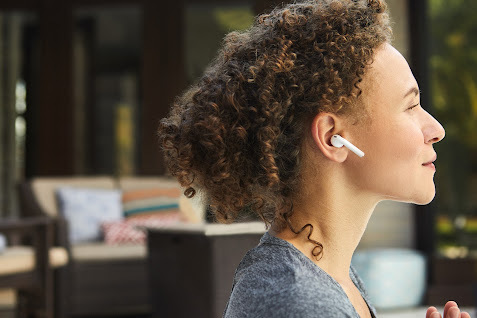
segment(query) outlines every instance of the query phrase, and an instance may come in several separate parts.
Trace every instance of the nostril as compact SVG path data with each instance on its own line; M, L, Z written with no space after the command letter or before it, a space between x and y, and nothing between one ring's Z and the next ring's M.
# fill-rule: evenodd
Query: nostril
M431 144L436 143L443 139L444 138L440 136L436 136L436 137L431 138L426 142Z

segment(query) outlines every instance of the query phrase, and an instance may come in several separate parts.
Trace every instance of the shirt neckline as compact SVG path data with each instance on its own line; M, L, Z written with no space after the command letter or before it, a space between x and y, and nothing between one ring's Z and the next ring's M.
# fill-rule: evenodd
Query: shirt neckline
M277 245L289 248L302 259L309 264L314 266L314 268L326 277L335 285L339 288L340 292L345 296L349 304L353 309L355 313L356 317L361 317L360 316L351 302L348 296L341 285L330 275L324 270L305 255L298 249L294 245L287 241L272 235L268 231L261 237L260 243L265 244ZM376 318L374 312L371 308L369 300L368 301L367 296L359 285L354 269L351 264L349 274L351 279L353 283L358 289L370 312L371 318Z

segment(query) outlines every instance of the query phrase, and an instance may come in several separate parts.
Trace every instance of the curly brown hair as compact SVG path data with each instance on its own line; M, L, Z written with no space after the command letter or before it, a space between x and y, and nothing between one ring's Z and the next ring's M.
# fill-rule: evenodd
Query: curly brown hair
M371 64L375 48L391 39L391 30L385 2L381 0L309 0L286 5L258 17L253 26L244 32L232 32L226 36L222 48L201 79L174 102L170 116L161 120L159 134L170 173L178 178L188 197L194 196L197 190L204 191L217 219L223 222L233 222L244 209L251 209L261 217L268 226L272 223L280 228L286 224L286 218L293 210L293 196L300 188L300 157L305 124L321 111L339 114L356 113L364 107L357 101L361 93L359 85L367 65Z

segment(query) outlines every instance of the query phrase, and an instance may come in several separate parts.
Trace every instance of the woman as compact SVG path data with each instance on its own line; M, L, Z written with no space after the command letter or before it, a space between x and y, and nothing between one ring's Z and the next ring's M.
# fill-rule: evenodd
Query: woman
M388 199L427 205L435 195L433 177L435 172L433 144L445 137L443 127L420 106L418 86L404 57L390 45L391 31L385 2L381 0L318 0L293 3L261 16L250 29L242 33L234 32L226 37L223 48L198 83L185 92L174 104L170 117L162 120L159 131L170 171L186 189L185 194L191 198L199 190L205 193L218 220L228 222L236 220L244 210L253 210L270 227L258 246L247 253L236 272L233 289L224 317L373 317L376 313L367 298L360 280L350 264L353 253L378 202ZM336 147L337 134L364 152L364 157L356 156L348 147ZM465 313L461 313L455 302L448 302L444 317L470 317ZM440 317L437 309L430 307L426 317Z

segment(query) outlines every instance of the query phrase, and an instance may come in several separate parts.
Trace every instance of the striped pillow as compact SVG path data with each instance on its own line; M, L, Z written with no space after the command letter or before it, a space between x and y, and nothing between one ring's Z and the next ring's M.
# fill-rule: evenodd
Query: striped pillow
M181 195L181 192L180 188L150 188L148 189L141 189L125 191L122 196L123 212L125 217L132 217L142 215L147 215L168 212L179 209L179 199Z

